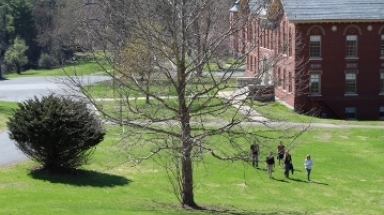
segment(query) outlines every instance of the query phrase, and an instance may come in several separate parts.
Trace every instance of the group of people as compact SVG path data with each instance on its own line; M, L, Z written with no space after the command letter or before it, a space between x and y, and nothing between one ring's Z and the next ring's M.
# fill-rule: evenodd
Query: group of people
M277 147L277 159L280 167L284 168L284 174L286 178L289 178L289 172L294 173L294 169L292 161L292 157L288 150L286 150L284 145L283 144L281 140ZM254 167L259 168L258 166L260 153L260 148L256 141L255 141L251 144L250 148L252 159L252 164ZM267 171L269 175L269 178L273 178L272 173L274 171L275 165L275 157L273 152L271 151L269 155L270 156L267 156L265 161L266 163ZM310 181L310 175L312 168L313 162L310 155L308 154L305 159L304 162L304 166L306 170L307 176L307 180Z

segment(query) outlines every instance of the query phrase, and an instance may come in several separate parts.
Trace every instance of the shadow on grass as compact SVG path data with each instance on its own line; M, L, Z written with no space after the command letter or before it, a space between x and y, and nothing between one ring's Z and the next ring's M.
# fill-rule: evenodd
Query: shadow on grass
M321 182L316 181L312 181L311 179L310 183L313 183L323 185L329 185L329 184Z
M12 116L13 112L13 109L11 107L5 106L0 105L0 113L4 114L8 116Z
M304 180L292 178L288 178L293 181L305 183L309 183L309 182Z
M238 209L230 206L228 207L224 206L208 205L201 204L196 205L193 207L184 206L179 204L178 205L161 202L154 200L153 201L154 204L155 202L155 206L153 206L153 211L157 211L159 207L160 208L164 208L166 210L167 208L171 208L170 211L175 211L177 210L181 212L178 214L200 214L200 212L205 213L203 214L225 215L275 215L290 214L294 215L301 214L303 214L296 211L285 211L287 212L283 213L280 211L261 212L245 210Z
M273 211L269 212L259 212L245 211L228 209L210 208L201 207L200 209L196 209L205 212L211 213L211 214L230 215L278 215L282 214L281 212L277 212ZM298 214L295 212L291 212L293 213L285 213L288 214Z
M273 177L272 180L279 181L277 182L282 182L289 183L289 181L282 179L277 179Z
M71 174L52 174L40 169L32 170L29 174L32 178L51 182L52 183L56 183L67 184L75 186L81 186L104 187L108 187L123 186L128 184L132 182L132 181L124 177L110 174L87 170L78 170Z

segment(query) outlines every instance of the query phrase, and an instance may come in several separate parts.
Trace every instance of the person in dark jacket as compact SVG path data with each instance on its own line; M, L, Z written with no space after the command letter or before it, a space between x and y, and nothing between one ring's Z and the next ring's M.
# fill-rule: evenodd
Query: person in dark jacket
M272 178L272 173L275 167L275 159L273 153L274 152L270 152L269 156L266 159L266 163L268 174L269 174L269 178L272 179L273 177Z
M289 171L292 170L292 175L293 173L293 167L291 153L290 155L289 150L286 150L284 156L283 160L284 168L284 174L286 178L289 178Z
M252 165L257 168L258 168L258 164L259 156L260 153L259 146L256 141L253 141L253 144L251 144L250 149L251 154L252 158Z
M285 147L282 141L280 141L277 147L277 157L279 164L280 167L283 167L284 163L282 163L282 161L284 157Z

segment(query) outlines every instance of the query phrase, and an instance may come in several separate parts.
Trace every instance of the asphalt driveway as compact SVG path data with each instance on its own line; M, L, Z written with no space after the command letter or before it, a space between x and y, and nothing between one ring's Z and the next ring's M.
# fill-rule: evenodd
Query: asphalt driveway
M0 80L0 100L7 101L20 102L35 96L40 97L53 93L64 95L68 93L69 87L64 83L69 78L63 77L51 77L47 78L43 77L22 77L18 78L6 80ZM28 159L15 145L13 141L9 139L7 130L0 132L0 165L5 165L10 164ZM89 84L109 79L108 77L102 76L84 76L80 81L84 84Z

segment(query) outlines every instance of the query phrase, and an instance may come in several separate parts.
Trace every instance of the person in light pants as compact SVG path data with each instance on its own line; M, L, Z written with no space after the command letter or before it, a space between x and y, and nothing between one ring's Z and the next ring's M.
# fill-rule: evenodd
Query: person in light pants
M310 175L312 168L313 164L313 160L312 160L310 155L308 154L306 157L305 161L304 159L304 164L307 174L307 180L310 181Z

